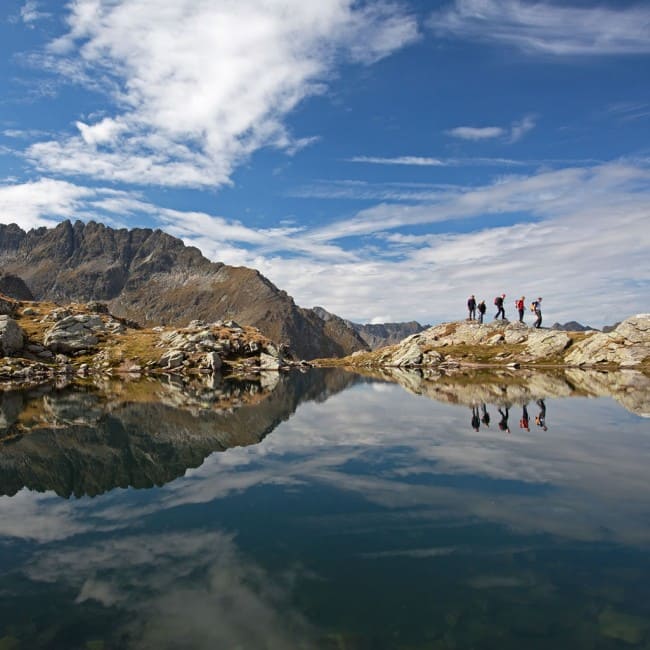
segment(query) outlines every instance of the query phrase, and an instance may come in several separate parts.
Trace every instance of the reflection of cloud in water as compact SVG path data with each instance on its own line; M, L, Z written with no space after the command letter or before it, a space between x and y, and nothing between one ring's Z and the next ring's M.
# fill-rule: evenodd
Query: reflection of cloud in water
M228 648L254 648L283 649L303 646L310 634L308 623L290 607L289 600L294 574L272 575L246 559L238 550L231 536L210 532L188 532L167 534L130 536L104 541L87 548L68 548L46 552L27 568L28 577L33 581L64 582L78 591L77 604L93 600L107 607L118 607L129 614L131 621L124 630L117 631L130 640L127 647L175 648L188 647L199 649Z
M94 526L121 527L153 513L185 505L211 502L263 485L279 483L292 486L319 484L355 495L405 516L417 508L417 519L439 520L442 516L496 521L520 530L550 533L577 539L592 539L650 543L647 517L650 489L647 480L650 444L646 422L622 410L609 399L582 399L547 400L549 431L533 428L528 434L513 427L511 436L498 430L494 405L487 406L493 415L491 427L471 430L469 409L408 394L396 385L358 384L349 390L334 395L325 402L302 403L292 419L283 423L259 444L212 454L200 467L157 491L155 499L140 504L113 492L93 505ZM90 527L85 522L89 502L82 500L76 506L60 505L53 517L51 507L55 502L24 492L20 494L34 521L44 521L44 528L23 523L21 509L1 498L0 507L6 534L45 540L73 535ZM511 408L512 422L519 419L520 407Z

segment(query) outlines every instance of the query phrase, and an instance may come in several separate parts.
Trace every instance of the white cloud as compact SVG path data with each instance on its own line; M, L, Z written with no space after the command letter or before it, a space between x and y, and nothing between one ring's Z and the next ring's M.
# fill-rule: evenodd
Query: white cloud
M39 10L39 3L35 0L27 0L20 10L20 16L23 22L28 25L42 19L50 16L50 14Z
M508 143L514 143L518 141L528 132L536 126L535 116L527 115L522 120L513 122L509 128L493 126L482 127L464 126L455 127L445 132L450 136L462 139L476 141L507 137Z
M361 6L351 0L324 0L315 4L296 0L245 0L235 3L217 3L207 0L78 0L70 5L68 33L50 44L48 66L57 68L77 82L97 77L112 93L119 110L95 124L77 122L81 135L32 145L27 155L40 169L124 182L192 187L219 186L229 183L234 168L260 147L276 147L292 153L314 141L314 137L294 138L284 125L284 118L305 98L323 92L337 65L345 60L369 65L419 38L417 20L394 3L379 2Z
M427 166L444 166L446 163L438 159L429 157L413 156L385 157L359 156L348 158L348 162L363 163L389 165Z
M45 224L51 219L71 218L136 221L156 219L163 229L200 248L209 259L256 268L303 306L319 305L346 318L359 321L416 319L424 323L455 319L464 314L463 296L473 293L488 300L497 293L545 296L545 322L577 320L597 327L638 311L650 284L650 238L646 232L650 213L650 169L647 162L623 160L611 163L507 176L479 187L437 186L412 187L412 194L398 187L386 189L386 201L347 217L314 227L291 225L259 229L217 215L168 209L144 201L139 195L103 188L85 188L50 180L0 188L0 212L3 221L16 221L24 227ZM356 183L353 191L365 191L365 185ZM457 223L474 219L470 228Z
M519 141L524 135L533 129L536 125L534 117L529 115L524 117L521 121L515 122L511 125L509 142L513 143Z
M650 7L645 3L640 2L631 6L614 8L601 6L591 7L566 6L566 4L517 0L456 0L453 6L433 13L429 21L430 28L438 35L452 35L460 38L511 45L527 52L557 56L619 55L646 54L650 52Z
M470 140L480 140L497 138L502 136L505 134L505 130L500 127L482 127L460 126L447 131L447 134L458 138Z

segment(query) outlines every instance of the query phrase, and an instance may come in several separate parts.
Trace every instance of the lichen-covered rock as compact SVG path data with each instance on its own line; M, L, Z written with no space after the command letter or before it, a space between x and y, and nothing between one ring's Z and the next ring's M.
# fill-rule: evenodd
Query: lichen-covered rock
M526 351L532 358L537 360L556 356L568 348L571 344L571 340L567 333L562 331L533 329L530 332L526 341Z
M158 364L161 367L168 369L175 369L183 365L186 355L182 351L173 349L164 353L161 357Z
M614 364L623 367L633 367L650 361L650 314L640 314L627 319L618 325L613 331L606 333L596 333L574 346L565 359L567 364L578 366L602 364Z
M221 358L218 353L213 351L208 353L203 357L202 367L206 368L214 372L219 371L222 366L222 362Z
M23 332L15 320L6 315L0 315L0 354L7 356L14 354L23 348Z
M45 346L54 352L59 352L68 354L95 348L99 342L97 333L105 331L105 327L101 317L97 315L79 314L65 316L57 321L53 327L46 332L44 339Z

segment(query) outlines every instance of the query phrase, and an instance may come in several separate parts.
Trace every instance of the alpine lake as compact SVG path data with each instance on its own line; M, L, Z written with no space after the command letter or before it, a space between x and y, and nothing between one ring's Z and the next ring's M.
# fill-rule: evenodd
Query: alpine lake
M491 372L438 375L399 371L364 376L340 369L315 369L232 380L221 378L111 381L0 392L0 650L335 649L650 649L650 380L639 372Z

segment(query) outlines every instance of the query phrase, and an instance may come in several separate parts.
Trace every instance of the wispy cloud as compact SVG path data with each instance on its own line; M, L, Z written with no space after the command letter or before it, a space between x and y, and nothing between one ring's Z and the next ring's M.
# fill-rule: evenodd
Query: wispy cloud
M623 55L646 54L650 52L650 7L644 2L618 7L582 7L518 0L456 0L451 7L433 13L429 20L429 26L438 36L454 36L459 38L511 45L527 52L557 56Z
M42 19L49 17L51 14L39 10L39 5L40 3L35 0L27 0L23 6L21 7L20 14L22 21L28 25Z
M363 156L355 156L346 160L350 162L389 165L426 166L444 166L446 163L438 159L429 157L413 156L385 157Z
M69 5L68 33L51 43L47 54L39 59L71 80L111 91L116 109L96 123L77 121L78 134L33 144L26 155L40 169L57 173L144 184L199 187L228 185L234 168L261 147L274 147L292 153L314 141L315 134L296 138L285 126L285 118L306 98L323 92L337 66L346 61L368 66L420 38L416 18L395 3L383 2L361 5L350 0L326 0L314 4L295 0L280 3L246 0L234 4L168 0L152 4L146 0L79 0Z
M471 140L481 140L497 138L503 136L505 132L504 128L494 126L484 127L460 126L447 131L448 135L462 139Z
M622 121L632 121L650 117L650 103L646 102L618 102L610 105L607 109L607 113L616 117Z
M163 229L198 247L212 260L256 268L305 306L318 304L351 320L369 321L381 314L384 320L417 319L424 323L457 318L463 309L461 297L472 292L485 298L498 291L543 295L546 299L548 320L580 320L595 326L614 321L641 307L634 307L650 285L650 241L646 232L650 211L650 169L647 162L622 160L609 163L505 176L481 186L400 184L380 186L344 183L352 193L363 192L375 205L345 217L334 218L315 227L289 225L259 229L219 215L170 209L146 202L139 195L103 188L87 188L52 180L0 187L0 213L4 221L17 221L25 227L47 224L63 218L99 218L105 221L129 219L130 225L155 219Z
M506 138L509 143L514 143L518 141L527 133L535 127L536 123L534 115L527 115L522 120L513 122L509 128L494 126L474 127L476 126L460 126L451 129L445 132L450 136L466 140L479 141L500 138Z

